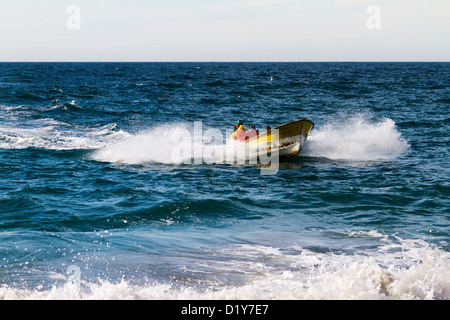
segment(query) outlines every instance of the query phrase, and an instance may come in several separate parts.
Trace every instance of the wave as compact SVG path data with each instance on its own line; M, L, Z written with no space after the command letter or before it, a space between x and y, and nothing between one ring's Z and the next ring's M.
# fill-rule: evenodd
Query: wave
M49 107L41 110L42 114L45 114L46 112L59 111L65 112L66 111L76 111L83 110L83 108L77 105L74 99L70 102L53 104L51 107Z
M127 133L117 128L117 124L111 124L99 127L91 128L76 126L49 118L34 120L22 125L16 125L0 126L0 148L5 149L19 149L34 148L48 150L93 150L107 146L111 139L115 140L128 135Z
M55 300L62 299L80 300L97 299L111 300L116 299L199 300L272 300L276 299L293 300L414 300L450 300L450 280L448 276L450 270L449 253L422 240L407 240L394 236L387 236L374 231L351 232L346 236L377 238L385 243L374 252L367 251L355 254L347 254L327 252L299 247L288 250L269 246L246 244L235 245L220 252L221 259L215 259L218 253L214 252L208 262L208 273L231 274L243 280L233 284L216 279L202 282L200 286L188 278L184 282L181 279L166 283L145 280L143 284L121 278L117 281L100 279L96 281L87 281L83 279L83 270L74 265L68 267L78 271L78 278L55 272L49 276L56 282L60 281L62 285L54 285L50 288L25 289L4 285L0 287L0 300L37 299ZM197 262L192 261L192 269L199 262L204 267L204 260Z

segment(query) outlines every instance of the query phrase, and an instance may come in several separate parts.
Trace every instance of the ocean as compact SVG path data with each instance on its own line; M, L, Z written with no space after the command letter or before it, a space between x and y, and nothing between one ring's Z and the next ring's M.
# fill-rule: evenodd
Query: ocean
M450 300L450 141L450 63L138 63L60 63L0 63L0 300L56 299L257 300ZM304 117L315 124L299 156L280 162L272 174L264 174L262 165L224 161L229 148L227 132L240 120L263 131L266 124L272 127Z

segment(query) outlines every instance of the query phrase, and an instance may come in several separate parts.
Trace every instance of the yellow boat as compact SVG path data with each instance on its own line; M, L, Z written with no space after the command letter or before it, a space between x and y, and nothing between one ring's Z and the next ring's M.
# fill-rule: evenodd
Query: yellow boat
M287 159L296 156L301 151L306 140L310 132L314 126L314 123L306 119L298 120L283 124L262 133L245 141L250 146L254 148L256 145L258 153L264 152L269 153L278 153L280 159Z

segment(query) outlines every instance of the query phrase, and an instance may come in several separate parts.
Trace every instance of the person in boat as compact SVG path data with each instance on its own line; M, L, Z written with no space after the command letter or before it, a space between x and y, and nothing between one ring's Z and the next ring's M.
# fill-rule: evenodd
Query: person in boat
M231 136L231 138L232 138L239 141L244 141L246 140L246 136L245 127L241 124L238 128Z
M250 139L254 137L259 135L259 131L257 129L256 131L255 125L251 125L249 130L247 132L247 139Z
M233 127L235 133L239 128L241 124L242 126L243 124L242 120L238 120L237 124Z
M236 125L233 126L233 132L231 136L231 138L236 139L237 139L238 133L240 132L238 132L241 125L243 125L243 124L242 120L238 120Z

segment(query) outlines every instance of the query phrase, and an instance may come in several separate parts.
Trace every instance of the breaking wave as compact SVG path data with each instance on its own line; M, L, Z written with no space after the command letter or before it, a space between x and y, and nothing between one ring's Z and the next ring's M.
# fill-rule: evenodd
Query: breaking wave
M450 300L450 280L448 276L450 269L448 253L421 240L407 240L394 236L386 236L375 231L350 233L350 237L366 237L383 238L386 244L377 251L351 255L328 253L300 247L288 250L259 245L243 244L225 249L220 253L224 257L233 257L232 260L212 260L208 265L217 272L234 272L245 269L249 274L243 284L225 285L220 283L198 286L194 283L178 283L177 285L157 282L138 284L123 279L117 283L106 280L92 281L84 281L83 269L77 282L64 274L54 274L53 278L68 279L61 286L56 285L49 289L20 289L5 285L0 288L0 300L35 299L55 300L62 299L141 299L170 300L174 299L191 300L201 299L240 300L280 299L289 300L344 300L348 299L371 300ZM254 258L258 263L248 263Z

